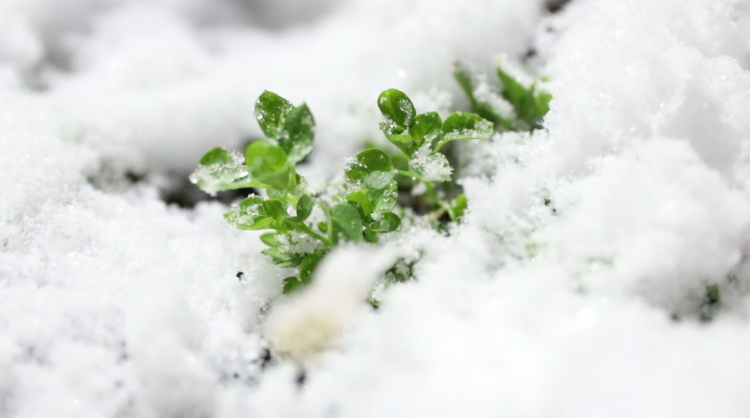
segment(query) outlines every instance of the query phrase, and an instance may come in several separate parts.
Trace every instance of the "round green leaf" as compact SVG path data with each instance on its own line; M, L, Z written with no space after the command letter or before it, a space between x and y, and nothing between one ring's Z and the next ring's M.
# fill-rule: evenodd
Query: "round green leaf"
M382 189L368 189L366 193L369 199L373 202L374 208L374 212L378 213L388 211L392 209L396 205L398 196L398 187L396 182L393 181Z
M283 202L277 199L268 199L263 202L263 208L267 216L277 221L280 226L284 219L289 217Z
M428 112L416 116L410 130L411 137L414 138L416 147L420 147L425 144L432 144L440 138L441 132L441 128L443 124L442 119L438 113L434 112Z
M269 173L275 172L283 169L287 163L287 154L279 147L274 145L267 141L254 141L246 149L245 155L246 159L246 164L253 175L260 176Z
M347 201L352 202L358 204L363 211L363 216L368 216L373 213L374 209L374 205L367 196L366 193L361 190L354 192L347 195Z
M443 142L458 140L465 140L478 139L483 140L487 139L492 135L494 128L492 123L475 114L466 112L456 112L449 116L445 121L442 128L444 138Z
M279 146L287 153L290 164L296 164L304 159L313 150L313 142L315 130L315 121L307 105L303 105L295 108L288 113L278 140Z
M279 138L281 134L287 114L293 110L294 106L290 102L278 95L269 91L264 91L259 97L256 102L254 114L262 131L268 138L275 139Z
M260 237L261 241L270 247L279 247L283 245L283 243L277 238L282 235L284 234L278 234L274 232L270 232L272 233L266 233L261 235Z
M252 196L245 199L231 209L231 210L224 214L225 220L230 224L241 230L250 230L273 229L277 226L276 220L269 216L266 210L263 199L258 196Z
M258 181L267 185L281 189L289 188L292 185L294 173L292 167L288 162L286 153L278 146L274 145L267 141L257 141L250 144L246 149L246 164L252 176Z
M340 230L346 239L353 242L358 243L362 241L363 225L359 212L350 205L341 203L335 206L331 209L331 218L333 222Z
M223 148L217 147L208 152L201 158L199 166L189 177L190 181L206 192L212 195L221 190L230 190L249 187L254 187L258 186L252 177L241 155Z
M200 159L199 164L202 165L229 164L234 162L235 158L232 153L232 152L222 147L216 147L208 152Z
M300 267L300 271L299 278L301 282L305 285L309 284L312 278L312 276L315 270L327 253L327 251L322 249L317 251L306 256L303 260Z
M312 198L308 195L303 195L297 203L296 210L296 216L297 220L303 221L308 218L311 213L313 209L313 202Z
M408 130L411 125L416 113L412 102L406 94L396 89L389 89L381 93L378 99L378 106L381 112L386 119L384 131L390 134L395 135L403 133Z
M370 189L380 189L389 185L393 180L395 174L392 162L388 155L384 151L377 149L369 149L360 152L346 168L346 178L348 182Z
M283 285L282 290L283 294L290 294L299 289L303 287L303 285L299 278L295 276L291 276L286 278L282 281Z
M449 181L451 177L453 169L444 154L440 153L431 153L429 147L425 146L413 154L409 162L410 170L418 174L425 180L431 182L442 182Z
M375 232L384 233L395 231L401 224L401 220L399 216L394 213L390 212L383 212L385 213L378 214L377 219L373 219L373 220L368 226L368 228ZM374 215L373 218L376 218Z

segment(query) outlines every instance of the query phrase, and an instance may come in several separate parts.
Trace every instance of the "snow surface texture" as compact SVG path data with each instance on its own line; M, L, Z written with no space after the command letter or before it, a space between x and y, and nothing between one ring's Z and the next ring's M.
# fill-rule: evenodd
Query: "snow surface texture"
M536 417L734 417L750 415L750 371L748 326L750 183L750 2L735 0L573 0L560 14L547 15L541 1L469 0L461 3L431 0L0 0L0 417L358 417L513 416ZM293 363L283 361L262 370L264 320L285 276L261 255L258 234L236 231L224 223L220 203L204 203L189 211L162 203L159 191L171 176L187 176L205 150L220 145L237 148L260 132L251 117L254 100L265 88L311 106L318 125L317 146L304 173L314 183L339 172L365 139L378 137L377 93L392 86L409 92L420 112L466 105L449 73L454 59L489 73L492 57L503 54L520 62L531 46L538 52L526 67L550 78L554 99L543 132L498 135L488 144L462 144L463 181L471 206L465 222L445 238L426 231L413 231L393 244L403 252L425 251L414 282L383 290L380 311L348 302L335 323L344 330L333 347L308 363L306 384L299 388ZM273 327L292 330L298 317L322 302L308 298L308 303L275 316ZM723 299L706 324L705 292L708 285L718 285ZM342 255L338 281L361 255Z

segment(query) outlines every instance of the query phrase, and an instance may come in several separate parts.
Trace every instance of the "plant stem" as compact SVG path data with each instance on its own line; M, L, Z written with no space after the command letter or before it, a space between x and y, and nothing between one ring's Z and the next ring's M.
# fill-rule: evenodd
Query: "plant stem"
M314 231L305 224L303 222L299 224L298 230L308 235L321 241L327 248L331 246L331 242L328 239Z
M447 208L443 206L440 207L440 208L430 213L427 219L428 223L436 222L437 221L447 212Z
M443 202L438 198L437 193L433 184L422 177L416 173L410 171L398 170L397 171L398 174L409 178L415 179L419 181L424 184L427 189L427 193L432 205L439 206L443 206Z
M433 153L435 153L439 152L442 147L446 144L452 141L440 141L436 146L433 151Z
M426 180L418 174L414 172L403 170L396 170L398 174L403 176L406 177L419 180L419 181L427 183L427 180Z

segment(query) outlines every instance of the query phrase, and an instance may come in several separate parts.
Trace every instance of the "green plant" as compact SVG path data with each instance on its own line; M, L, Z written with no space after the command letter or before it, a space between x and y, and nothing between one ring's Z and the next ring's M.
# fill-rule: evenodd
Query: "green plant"
M379 126L385 136L399 151L394 155L375 147L365 149L347 162L343 184L332 184L320 193L312 193L304 178L296 172L296 166L308 156L313 148L315 121L307 105L296 106L274 93L265 90L256 101L255 116L266 139L252 142L243 155L220 147L212 149L201 158L198 168L189 178L207 193L244 188L265 189L265 196L250 196L233 206L224 216L227 222L239 229L269 231L259 237L268 248L262 251L279 267L298 268L297 274L283 280L283 292L289 293L308 284L316 267L330 250L341 243L377 243L383 235L398 230L407 211L398 205L399 184L424 188L428 215L422 218L426 224L438 225L443 221L459 222L468 205L466 197L461 194L450 199L437 187L451 182L454 170L441 150L449 142L488 139L494 132L493 120L518 129L525 122L504 120L472 96L471 79L465 71L457 69L456 78L471 95L474 113L457 111L443 120L437 112L417 113L411 99L400 90L390 89L380 93L377 104L385 120ZM529 91L512 79L504 84L509 102L518 107L517 116L525 121L536 121L549 99L531 87ZM415 260L400 259L386 276L389 282L405 281L410 277Z
M386 121L380 125L385 135L408 159L408 170L395 169L390 156L382 149L372 148L363 151L347 162L344 187L334 187L314 196L294 167L312 151L315 127L314 119L306 105L295 106L274 93L266 91L257 99L255 117L267 139L253 142L247 147L244 156L223 148L214 148L203 156L196 171L189 178L206 192L252 187L266 190L267 197L251 196L241 201L225 214L226 221L241 230L268 230L260 238L269 247L262 251L280 267L299 267L298 275L284 279L284 292L288 293L310 282L313 272L326 253L341 242L360 243L377 243L382 234L393 232L400 227L403 210L394 211L398 195L396 176L403 176L423 185L436 212L427 218L432 222L446 212L453 221L458 221L468 204L463 194L449 203L441 199L434 185L451 180L452 168L440 150L446 144L453 141L486 139L494 132L492 123L472 113L456 112L444 120L435 112L417 114L411 100L401 91L392 89L383 92L378 99L378 105Z
M473 112L490 121L507 131L519 131L540 129L543 116L549 111L549 103L552 98L551 94L543 90L539 90L537 81L532 82L528 87L512 76L512 71L507 63L502 60L497 61L496 72L501 85L499 89L488 86L480 86L488 88L483 91L464 66L457 62L454 67L454 77L467 95ZM496 103L507 103L512 107L505 111Z

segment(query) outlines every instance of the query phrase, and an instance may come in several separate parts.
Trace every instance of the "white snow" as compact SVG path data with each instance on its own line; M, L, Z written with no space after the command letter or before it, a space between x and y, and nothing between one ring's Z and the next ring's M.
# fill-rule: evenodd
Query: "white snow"
M374 417L393 416L664 417L747 416L750 406L745 389L750 383L750 295L750 3L744 0L573 0L558 14L548 15L541 0L314 0L0 0L0 417ZM377 94L389 87L408 92L420 111L466 110L467 100L451 77L452 62L459 60L475 73L492 74L494 59L503 54L537 76L549 76L547 88L554 96L542 132L498 134L486 143L459 143L459 175L470 203L463 222L446 236L411 226L390 241L404 255L424 254L414 270L418 280L379 289L380 310L354 302L373 279L359 252L343 252L320 272L320 288L297 301L281 297L281 280L290 274L264 258L258 232L236 231L223 220L226 205L203 202L191 210L166 205L159 197L164 184L193 172L201 155L217 145L237 149L261 133L253 119L254 100L265 89L310 106L316 120L316 146L302 172L313 185L326 184L367 139L380 139ZM331 338L291 356L305 359L307 381L300 388L295 382L300 367L288 359L262 367L267 337L321 322L331 325ZM718 306L705 305L708 285L718 285L722 299ZM362 280L337 286L350 275ZM537 56L523 58L532 46Z

